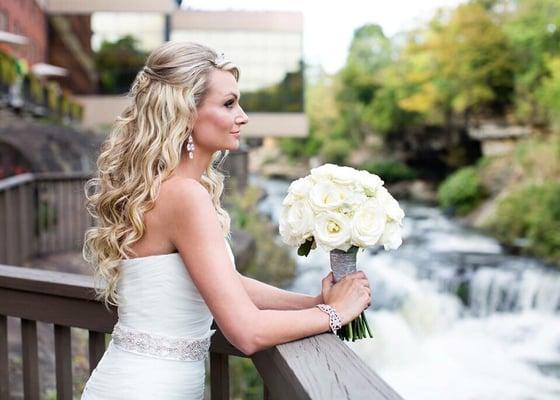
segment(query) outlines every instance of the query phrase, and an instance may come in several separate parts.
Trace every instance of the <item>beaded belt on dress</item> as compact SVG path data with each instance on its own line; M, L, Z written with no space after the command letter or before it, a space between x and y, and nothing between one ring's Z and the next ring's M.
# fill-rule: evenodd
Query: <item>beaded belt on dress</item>
M204 360L208 353L210 345L210 339L216 330L210 330L210 334L202 338L175 337L149 333L126 327L117 322L112 333L112 340L115 345L124 350L144 355L160 358L184 361L197 361Z

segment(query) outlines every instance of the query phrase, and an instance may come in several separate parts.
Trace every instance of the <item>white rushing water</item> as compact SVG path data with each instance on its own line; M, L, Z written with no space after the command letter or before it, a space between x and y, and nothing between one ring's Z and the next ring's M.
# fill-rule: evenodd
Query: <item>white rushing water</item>
M358 254L358 268L366 273L372 288L373 304L366 313L374 338L348 343L358 356L407 400L486 400L560 399L560 272L529 258L503 255L500 245L493 239L463 228L434 208L401 203L406 212L404 242L400 249L392 252L367 250ZM308 257L297 257L295 248L293 252L298 268L297 277L289 289L315 295L320 289L320 281L329 271L329 255L320 249L313 250ZM252 177L251 182L264 188L269 195L258 208L277 222L281 202L287 190L287 182ZM465 304L456 294L461 287Z

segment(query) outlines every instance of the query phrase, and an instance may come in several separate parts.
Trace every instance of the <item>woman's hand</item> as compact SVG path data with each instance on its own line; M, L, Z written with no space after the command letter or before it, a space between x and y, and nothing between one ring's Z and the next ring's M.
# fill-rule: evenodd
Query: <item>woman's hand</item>
M336 309L342 320L342 325L349 323L362 313L371 303L371 291L369 286L369 282L365 274L361 270L343 277L339 282L334 283L334 278L331 271L322 281L322 295L325 304L329 304Z
M320 302L317 304L326 303L325 299L329 297L329 293L332 287L335 283L334 278L332 271L326 276L326 277L322 279L322 288L321 293L318 297L320 301Z

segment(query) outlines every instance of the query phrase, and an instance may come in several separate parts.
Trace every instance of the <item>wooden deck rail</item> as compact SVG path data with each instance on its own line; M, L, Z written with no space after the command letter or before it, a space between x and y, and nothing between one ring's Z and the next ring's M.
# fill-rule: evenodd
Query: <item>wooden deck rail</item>
M28 173L0 180L0 263L15 265L21 265L31 258L62 251L80 249L85 230L91 225L92 221L85 209L84 183L89 179L89 175L82 173Z
M20 318L22 323L23 383L25 399L39 399L39 370L37 348L37 321L53 324L55 338L56 376L57 399L72 399L71 327L86 329L89 333L89 359L90 373L95 368L105 349L105 333L111 333L117 317L116 309L107 310L100 302L93 299L93 280L90 276L3 265L0 265L0 400L9 399L7 316ZM286 399L302 400L349 399L353 400L402 399L399 395L381 379L343 343L332 334L324 334L280 345L255 354L251 358L263 381L265 389L264 398L277 400ZM229 380L228 359L230 355L246 357L228 342L215 325L217 331L212 338L210 353L210 387L212 400L229 400Z

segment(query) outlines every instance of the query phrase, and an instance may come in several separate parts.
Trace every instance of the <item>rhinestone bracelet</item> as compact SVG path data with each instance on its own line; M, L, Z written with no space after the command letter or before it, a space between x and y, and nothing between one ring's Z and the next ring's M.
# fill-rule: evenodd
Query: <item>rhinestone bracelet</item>
M336 335L338 329L339 330L342 326L342 322L340 317L335 308L329 305L325 304L319 304L315 306L317 307L322 311L328 314L329 316L329 321L330 327L333 333Z

